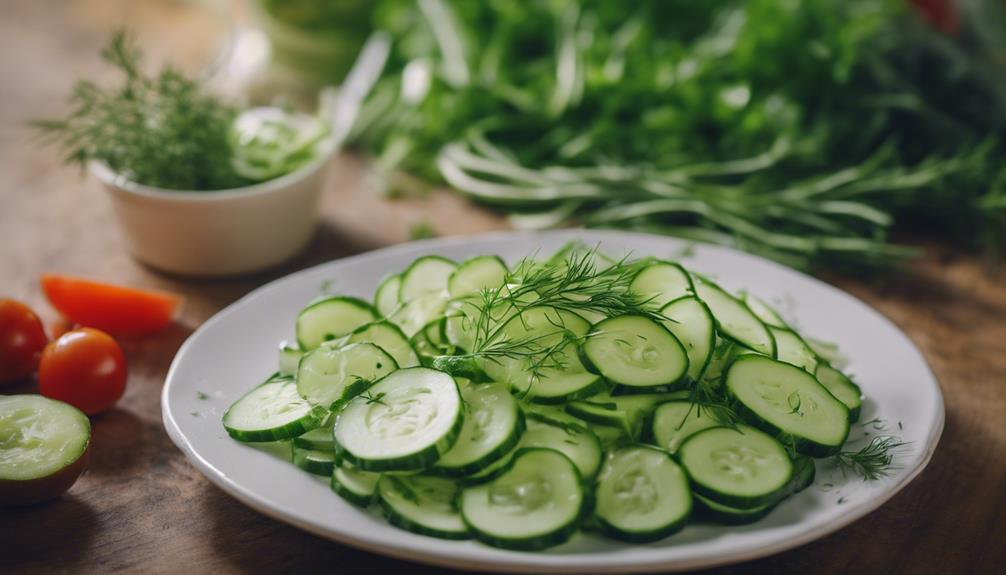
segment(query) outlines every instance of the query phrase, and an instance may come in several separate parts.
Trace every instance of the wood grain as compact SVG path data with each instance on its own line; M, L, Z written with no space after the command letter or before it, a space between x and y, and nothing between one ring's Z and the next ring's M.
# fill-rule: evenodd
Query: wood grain
M405 240L411 224L427 220L442 235L469 234L506 227L499 217L440 191L425 199L385 200L371 191L364 180L362 161L351 157L339 160L325 192L325 223L307 253L277 271L236 280L196 281L159 275L129 259L124 252L106 200L97 184L60 165L57 153L35 146L23 123L29 118L59 113L64 95L78 75L105 75L94 55L113 25L124 22L135 28L154 61L168 56L186 63L203 58L219 27L187 3L164 1L56 1L6 0L0 7L0 240L0 294L25 300L53 320L35 282L42 271L57 271L183 293L189 299L180 323L159 337L125 342L130 368L129 391L116 409L94 419L93 467L63 499L31 508L0 510L0 573L91 572L288 572L368 570L430 573L443 571L387 559L323 540L257 514L214 487L189 465L167 437L161 425L159 395L169 363L180 344L205 319L257 285L307 265ZM950 247L923 241L929 255L880 284L831 275L825 278L875 306L908 333L929 359L946 394L947 428L930 467L889 504L834 535L775 557L713 571L717 573L788 573L864 571L875 573L1001 573L1006 560L1006 405L1006 286L1002 272L991 272L979 260ZM30 385L8 391L32 391Z

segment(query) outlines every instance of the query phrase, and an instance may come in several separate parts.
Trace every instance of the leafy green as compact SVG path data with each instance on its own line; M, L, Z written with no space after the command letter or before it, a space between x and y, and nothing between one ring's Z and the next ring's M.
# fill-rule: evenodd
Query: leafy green
M568 221L658 232L750 250L799 266L827 264L868 270L916 253L887 240L894 222L912 221L930 230L957 231L974 240L996 241L1006 212L1006 166L1002 160L1006 130L1006 77L964 47L926 26L899 0L828 0L594 1L467 2L382 0L376 3L375 19L395 40L391 62L364 107L354 131L358 145L377 156L377 166L388 174L401 170L448 185L480 201L508 208L523 225L558 225Z
M64 118L38 121L33 124L50 140L65 149L67 162L84 165L92 161L103 162L113 171L139 183L163 188L185 190L209 190L236 187L250 182L236 174L232 167L232 149L227 135L237 111L205 92L201 85L170 66L164 68L155 76L146 75L141 68L141 55L127 34L119 30L102 53L103 60L121 72L124 81L118 86L105 88L89 80L78 81L70 97L71 110Z

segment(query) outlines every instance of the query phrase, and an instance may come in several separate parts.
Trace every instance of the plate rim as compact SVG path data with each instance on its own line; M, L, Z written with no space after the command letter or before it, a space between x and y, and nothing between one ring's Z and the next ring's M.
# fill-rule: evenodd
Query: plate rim
M162 422L169 437L190 462L205 478L231 496L260 513L326 539L377 554L407 561L443 567L503 573L524 572L577 573L639 573L681 571L734 564L770 556L796 548L836 532L876 510L898 494L928 466L941 439L945 424L945 402L939 381L925 356L912 339L887 316L855 295L803 272L760 256L723 246L703 244L713 248L737 253L788 273L794 273L862 306L899 334L921 360L935 395L935 424L926 436L926 447L914 467L908 470L883 493L857 503L833 521L801 532L792 538L734 551L727 550L715 556L676 560L672 563L656 560L630 564L597 562L592 564L540 563L536 565L512 561L492 562L449 555L441 552L415 549L392 542L377 542L342 531L337 532L279 509L266 498L242 487L196 452L190 441L181 430L169 406L169 391L184 354L200 335L209 330L226 315L237 312L263 291L337 262L349 262L384 255L483 241L526 240L530 238L563 237L572 240L583 234L624 238L676 239L647 233L611 230L554 230L550 231L500 231L469 235L444 237L401 243L323 262L274 279L254 289L214 314L200 325L179 348L172 360L160 395ZM564 556L534 555L542 559Z

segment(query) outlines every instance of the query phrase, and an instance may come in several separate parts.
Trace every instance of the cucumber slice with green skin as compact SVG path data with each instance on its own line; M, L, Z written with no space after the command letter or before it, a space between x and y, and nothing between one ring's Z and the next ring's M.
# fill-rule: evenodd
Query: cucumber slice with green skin
M389 319L399 326L407 337L412 338L431 322L440 319L444 314L447 303L447 298L445 292L427 292L420 295L402 304Z
M776 342L778 360L801 368L814 375L818 362L816 355L800 336L791 330L769 327Z
M776 503L787 494L786 490L793 475L793 465L785 448L771 436L752 427L740 425L735 428L725 427L716 427L697 432L684 441L677 452L677 457L692 479L694 492L727 506L748 509Z
M529 366L531 359L524 357L499 357L481 361L482 368L491 380L507 384L516 395L528 401L544 403L557 403L592 395L605 388L603 379L587 371L580 361L575 342L570 342L561 351L557 358L561 357L562 366L548 366L541 369L537 379L533 378ZM519 316L511 317L501 329L502 336L511 341L534 341L535 346L548 347L560 343L567 331L575 336L581 336L587 333L590 327L588 322L574 313L549 307L534 307L524 310Z
M785 321L784 321L779 313L762 299L749 293L744 293L742 299L749 309L767 326L782 329L791 329Z
M356 397L347 404L336 420L334 435L336 452L359 469L366 471L418 471L428 468L453 446L464 423L463 404L457 385L450 375L427 368L415 367L393 372L369 388L367 393Z
M305 354L299 365L296 382L297 389L301 396L312 403L335 411L358 394L366 390L371 384L396 370L398 366L393 357L380 347L371 343L354 343L338 348L323 346Z
M520 440L525 428L524 416L516 400L502 384L470 384L461 388L461 395L466 407L465 421L459 437L450 450L441 457L429 471L434 474L450 476L463 476L479 471L512 450Z
M333 451L315 450L302 448L294 446L292 452L292 460L295 465L311 474L325 476L332 476L335 465L335 455Z
M534 448L520 450L507 470L490 482L463 489L460 499L461 515L476 539L497 547L519 550L533 550L544 549L565 542L577 531L589 505L580 474L573 462L558 450Z
M854 424L859 418L862 405L862 392L859 386L837 369L823 363L817 367L815 375L819 383L823 386L837 399L847 406L849 412L849 421Z
M583 353L589 361L589 366L613 383L634 387L647 387L673 385L682 379L688 372L689 362L685 349L675 336L662 325L644 316L626 315L604 320L594 325L582 346Z
M757 355L750 355L736 359L725 375L727 393L737 404L740 411L755 425L787 441L792 441L797 452L814 457L825 457L838 452L846 441L849 431L849 410L810 374L795 366Z
M595 515L603 531L613 538L634 542L650 542L665 538L683 528L692 511L692 499L688 477L667 452L648 446L630 446L617 450L608 457L597 481Z
M466 476L455 478L462 487L477 485L493 480L508 469L515 455L522 447L519 443L514 449L490 463L483 469Z
M343 296L327 296L314 301L302 310L297 317L295 328L297 341L302 350L312 350L320 346L323 342L333 340L377 319L377 312L369 303L358 298Z
M402 303L410 302L418 297L432 293L440 295L445 294L447 290L449 277L457 267L456 263L446 258L431 255L418 258L403 272L398 294L398 300Z
M378 482L377 488L382 507L389 522L398 527L419 534L440 538L457 540L472 538L454 503L460 493L456 483L446 478L418 475L405 476L383 475Z
M328 418L320 426L294 438L292 442L294 447L309 450L314 450L330 452L334 452L333 424L335 419L334 414L330 414Z
M341 465L333 469L331 487L333 491L354 505L366 507L374 500L377 492L377 485L381 474L358 470L343 462Z
M804 490L812 484L816 476L816 465L814 459L807 456L797 455L793 460L794 471L792 479L787 489L787 494L791 495Z
M388 318L396 311L399 306L398 296L401 283L401 277L398 273L387 277L381 281L375 293L375 298L374 305L378 313L383 317Z
M639 271L630 285L630 290L649 301L653 308L658 309L677 299L693 294L694 290L690 276L679 264L661 261L652 264Z
M775 356L775 342L769 330L745 304L732 296L715 284L702 278L697 278L694 284L697 296L708 306L716 321L718 329L722 334L747 347L771 357Z
M748 508L741 508L733 507L719 503L700 494L694 492L693 496L697 505L697 515L704 519L720 524L735 526L753 523L758 521L766 516L775 508L776 504L771 504Z
M483 289L497 288L502 287L509 269L500 257L491 255L473 257L461 263L449 276L447 286L449 295L454 298L480 293Z
M303 351L284 342L280 347L278 355L278 371L281 376L292 376L296 375L298 365L300 360L303 355Z
M234 439L245 442L268 442L292 439L320 426L329 415L329 411L325 408L307 401L298 393L297 384L292 378L270 378L269 380L250 391L228 408L223 417L223 424L228 434Z
M529 411L526 423L527 427L518 446L522 448L550 448L561 452L571 460L584 478L593 478L600 468L602 461L602 450L600 442L596 435L581 422L577 423L565 424L556 419Z
M596 268L606 268L618 262L612 257L600 251L594 246L590 246L579 240L571 240L554 253L546 262L548 265L562 265L568 262L572 259L577 259L582 258L589 254L591 255L591 264Z
M715 418L709 410L703 409L698 405L686 400L677 400L664 403L658 406L653 414L651 430L653 439L657 446L672 453L676 453L683 442L692 435L700 431L713 427L722 426L722 422Z
M54 498L67 491L84 471L89 463L91 429L88 417L80 410L66 403L35 395L0 396L0 505L23 505L36 503Z
M711 311L702 301L692 296L687 296L673 301L661 309L661 314L672 320L661 323L677 338L684 348L689 360L688 378L693 381L699 381L710 362L716 342L715 323Z
M420 365L418 355L408 338L397 325L387 320L379 320L359 327L349 334L327 344L333 347L340 347L354 343L371 343L380 347L394 358L399 368L414 367Z

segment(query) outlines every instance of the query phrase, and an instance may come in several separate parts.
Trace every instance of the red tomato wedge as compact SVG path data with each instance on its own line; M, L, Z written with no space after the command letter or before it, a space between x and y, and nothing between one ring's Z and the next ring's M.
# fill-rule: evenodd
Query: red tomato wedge
M173 322L181 308L183 298L179 295L163 292L143 290L60 275L46 274L41 277L42 288L51 304L69 320L82 326L93 327L117 335L145 335L162 330Z

